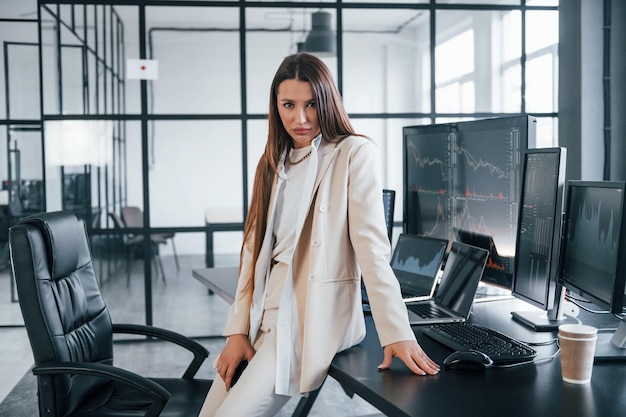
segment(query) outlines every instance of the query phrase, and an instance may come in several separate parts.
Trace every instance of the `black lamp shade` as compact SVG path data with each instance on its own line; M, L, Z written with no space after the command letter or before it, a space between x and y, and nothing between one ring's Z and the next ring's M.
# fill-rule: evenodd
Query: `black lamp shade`
M327 12L320 11L312 13L312 28L305 41L303 46L304 51L310 52L320 56L335 56L336 52L336 39L334 31L331 28L331 14Z

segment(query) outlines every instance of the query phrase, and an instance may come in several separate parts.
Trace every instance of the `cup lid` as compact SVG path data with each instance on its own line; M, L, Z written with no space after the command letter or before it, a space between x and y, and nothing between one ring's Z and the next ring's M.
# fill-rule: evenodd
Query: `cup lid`
M597 333L597 328L593 326L581 324L563 324L558 327L559 333L567 336L574 337L579 336L577 337L584 336L595 336Z

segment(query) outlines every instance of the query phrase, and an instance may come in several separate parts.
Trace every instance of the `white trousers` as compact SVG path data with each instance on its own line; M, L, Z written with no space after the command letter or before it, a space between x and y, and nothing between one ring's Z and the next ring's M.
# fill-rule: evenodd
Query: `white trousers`
M222 378L217 374L198 417L267 417L274 416L292 397L275 394L276 362L276 328L278 309L272 309L264 312L259 334L253 346L256 352L234 387L227 392Z

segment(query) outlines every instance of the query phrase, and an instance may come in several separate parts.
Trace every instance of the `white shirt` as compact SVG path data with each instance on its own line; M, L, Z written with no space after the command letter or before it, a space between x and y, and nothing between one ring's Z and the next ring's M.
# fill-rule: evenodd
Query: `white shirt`
M278 191L276 196L275 219L273 226L273 236L274 244L272 252L273 264L278 264L271 271L267 285L267 291L264 310L278 308L282 294L284 282L294 253L296 241L295 240L299 206L301 202L303 188L305 184L306 174L310 160L309 156L312 150L312 145L303 148L293 149L287 156L287 161L293 161L297 163L285 162L285 173L286 177L283 185Z

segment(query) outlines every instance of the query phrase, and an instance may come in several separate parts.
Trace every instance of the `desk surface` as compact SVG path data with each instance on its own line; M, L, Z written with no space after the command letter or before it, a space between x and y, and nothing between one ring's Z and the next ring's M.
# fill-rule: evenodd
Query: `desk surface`
M443 369L438 375L423 377L412 374L399 360L395 359L391 370L381 372L376 369L383 356L372 318L366 317L367 335L361 344L336 355L328 373L347 390L355 393L387 415L394 416L483 416L532 417L536 416L601 417L623 416L626 409L626 363L595 363L591 384L581 386L564 383L561 378L560 357L539 364L485 371L451 371ZM471 321L499 330L526 342L541 342L556 337L552 332L534 332L513 321L509 312L529 307L519 300L503 300L474 304ZM193 276L226 299L233 299L236 288L237 268L207 268L193 271ZM441 364L451 350L422 334L419 327L414 327L420 345L432 359ZM557 347L553 344L546 346L535 346L539 359L551 356Z
M442 369L437 376L421 377L413 374L396 358L391 371L379 371L375 368L382 360L382 353L371 317L367 319L367 337L361 344L337 355L330 366L329 375L338 381L344 388L354 392L386 414L394 416L427 416L431 417L460 415L461 410L463 416L505 416L509 417L550 416L593 417L624 415L626 408L626 364L604 362L594 364L591 384L581 386L564 383L561 378L560 357L538 364L484 371L456 371ZM499 330L526 342L546 341L556 336L550 332L533 333L511 319L511 308L526 307L520 300L504 300L474 305L471 321ZM439 364L452 351L422 334L419 327L413 327L422 348ZM553 344L548 346L534 346L538 352L538 359L551 357L557 347Z
M238 278L238 267L223 267L219 268L210 268L196 269L192 270L192 276L204 284L209 289L216 293L230 304L234 302Z

